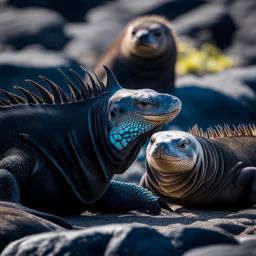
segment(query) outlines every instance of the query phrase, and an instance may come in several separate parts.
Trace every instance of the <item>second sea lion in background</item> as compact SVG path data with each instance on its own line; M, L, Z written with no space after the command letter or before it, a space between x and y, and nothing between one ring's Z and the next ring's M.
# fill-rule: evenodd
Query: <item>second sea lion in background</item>
M174 87L175 77L175 65L177 52L175 38L169 21L163 17L155 15L150 16L142 16L131 21L110 46L100 59L100 60L95 69L101 79L106 75L101 71L102 64L109 66L116 75L121 84L125 83L127 89L132 89L149 88L161 92L169 92L172 87Z

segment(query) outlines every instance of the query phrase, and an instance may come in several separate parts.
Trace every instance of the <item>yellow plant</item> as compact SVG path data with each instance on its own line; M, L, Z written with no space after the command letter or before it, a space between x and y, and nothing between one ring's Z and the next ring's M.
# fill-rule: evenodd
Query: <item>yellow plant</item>
M230 57L223 55L219 49L215 46L210 44L204 44L200 49L196 49L195 47L190 44L186 42L178 42L178 56L177 71L180 76L186 74L191 73L199 75L203 75L209 73L217 73L234 66L234 61Z

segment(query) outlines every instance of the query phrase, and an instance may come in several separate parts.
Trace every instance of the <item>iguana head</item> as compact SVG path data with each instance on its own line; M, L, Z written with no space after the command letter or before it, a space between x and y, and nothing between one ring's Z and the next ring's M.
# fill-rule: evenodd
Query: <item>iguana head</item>
M172 120L177 116L181 109L181 103L178 98L168 94L162 94L150 89L131 90L125 89L121 89L114 94L113 94L109 101L107 110L110 127L109 140L114 147L119 151L125 149L130 143L134 141L142 135L148 133L154 129Z

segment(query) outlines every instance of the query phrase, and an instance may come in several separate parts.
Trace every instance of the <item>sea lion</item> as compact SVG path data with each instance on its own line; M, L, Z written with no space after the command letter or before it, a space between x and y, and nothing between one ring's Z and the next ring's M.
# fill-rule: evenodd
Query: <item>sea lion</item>
M132 89L147 88L153 89L160 92L169 92L170 88L174 87L175 77L175 67L177 51L174 33L168 20L163 17L155 15L149 15L136 18L129 22L129 23L101 57L95 69L96 73L103 79L105 75L101 69L102 64L109 66L116 75L119 81L126 84L126 88Z
M209 128L206 133L197 127L192 128L188 133L180 131L170 131L158 132L151 137L151 143L147 146L146 172L141 181L141 185L151 190L156 194L164 198L167 202L182 205L186 207L193 207L219 209L227 209L248 207L256 203L256 125L240 125L232 129L226 125L215 129Z

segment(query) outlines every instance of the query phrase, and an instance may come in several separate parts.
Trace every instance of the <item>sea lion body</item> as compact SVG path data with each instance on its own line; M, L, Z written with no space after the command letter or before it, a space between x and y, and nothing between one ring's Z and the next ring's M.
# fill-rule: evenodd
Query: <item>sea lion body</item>
M188 207L210 208L217 209L244 208L256 203L256 126L240 126L233 130L226 126L217 131L210 129L208 134L196 129L190 133L171 131L162 132L154 134L155 139L147 149L147 173L142 177L141 185L151 190L162 197L170 203L182 205Z
M132 20L116 39L102 56L95 69L95 71L99 74L100 78L104 79L104 74L100 69L103 63L107 65L112 69L121 83L125 82L127 88L131 89L148 88L156 90L160 92L168 92L174 85L175 78L176 48L175 36L171 28L170 22L166 19L160 16L153 15L151 16L143 16L136 19Z

